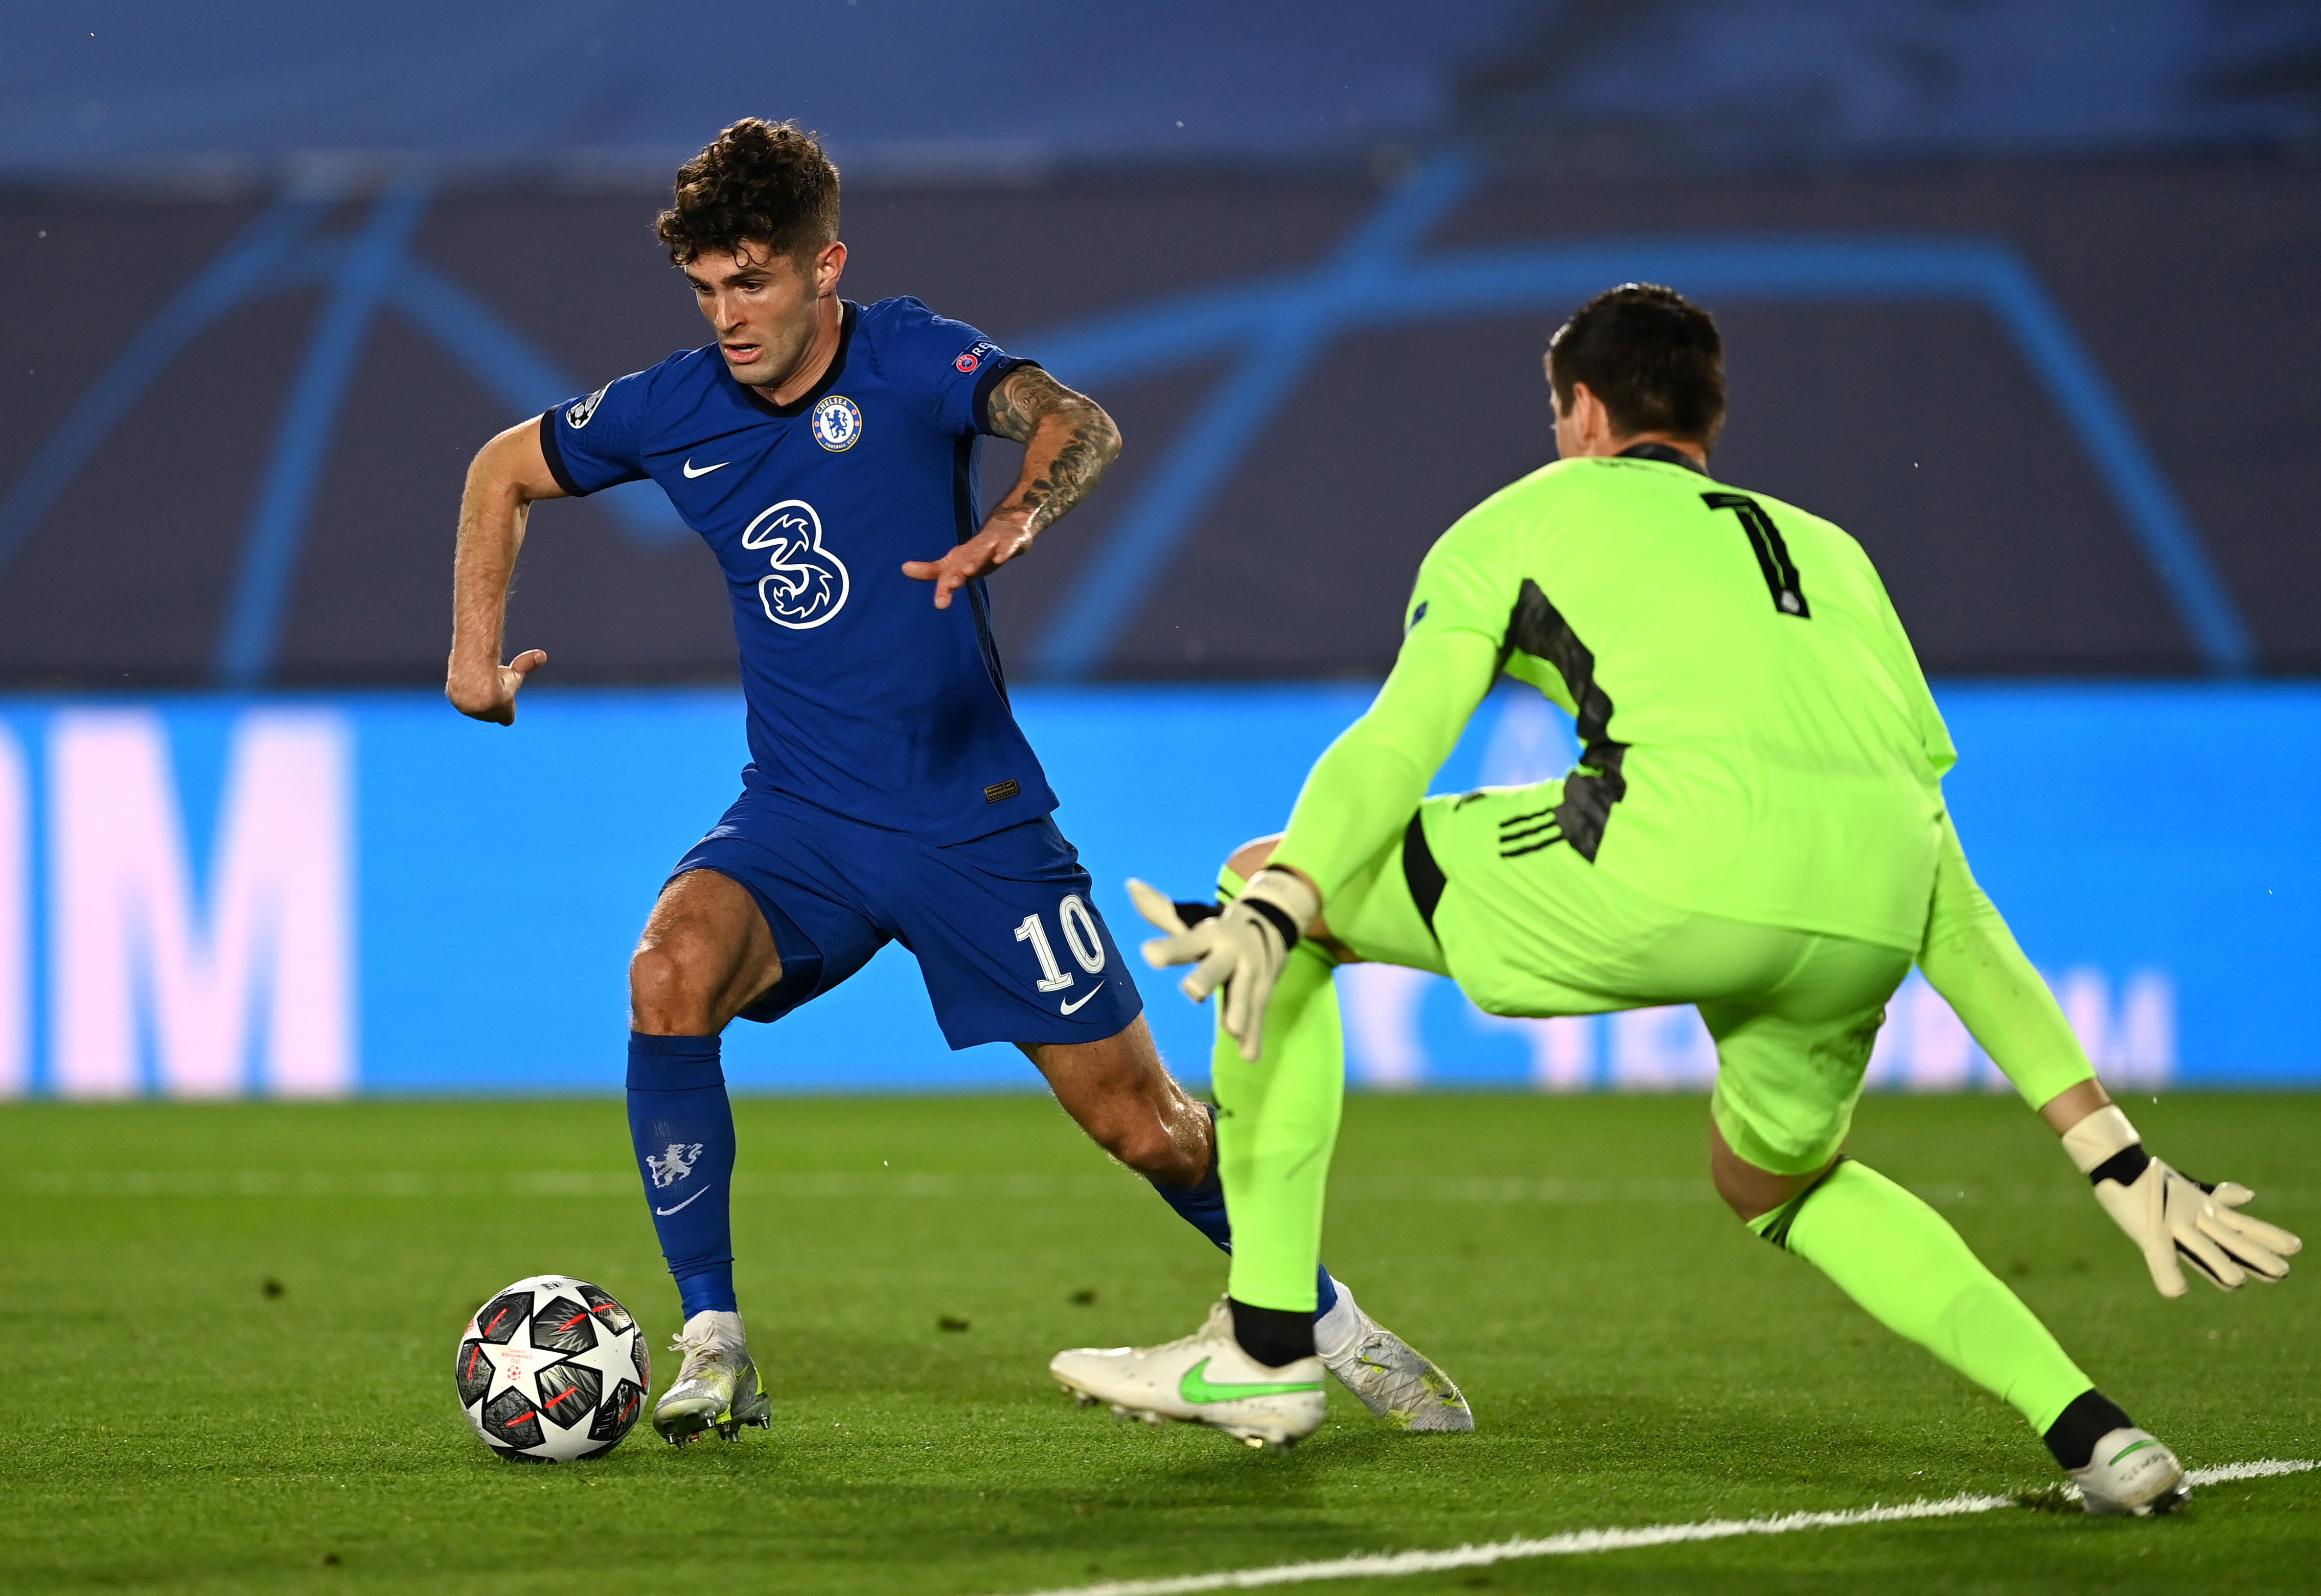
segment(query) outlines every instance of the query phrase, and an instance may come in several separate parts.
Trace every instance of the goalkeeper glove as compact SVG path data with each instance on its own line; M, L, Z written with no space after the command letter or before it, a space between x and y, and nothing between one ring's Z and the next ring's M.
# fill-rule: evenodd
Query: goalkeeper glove
M1132 878L1127 886L1141 915L1168 935L1144 942L1142 952L1153 968L1194 965L1180 988L1197 1003L1222 987L1218 1019L1225 1032L1235 1038L1244 1061L1255 1063L1261 1054L1263 1014L1284 963L1319 910L1318 894L1301 878L1287 870L1267 869L1257 872L1239 896L1215 914L1188 925L1176 904L1151 885Z
M2188 1289L2179 1261L2188 1262L2223 1290L2239 1289L2250 1276L2271 1283L2283 1279L2289 1269L2286 1258L2302 1249L2299 1238L2278 1227L2237 1212L2255 1193L2236 1183L2204 1183L2191 1179L2144 1151L2138 1133L2116 1105L2108 1105L2085 1117L2063 1134L2064 1147L2080 1171L2089 1176L2099 1203L2143 1252L2155 1286L2164 1297L2180 1297Z

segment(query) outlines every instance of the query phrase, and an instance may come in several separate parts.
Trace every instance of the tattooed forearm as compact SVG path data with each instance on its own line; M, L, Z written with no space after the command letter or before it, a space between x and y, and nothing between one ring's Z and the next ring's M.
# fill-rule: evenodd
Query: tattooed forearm
M1060 385L1038 367L1024 367L1011 372L989 397L989 416L995 433L1027 444L1020 479L999 509L1028 512L1028 530L1036 533L1064 515L1095 486L1120 449L1120 433L1109 416L1093 401Z
M1097 410L1093 420L1060 426L1051 424L1042 431L1056 435L1052 453L1041 446L1051 442L1051 437L1035 434L1032 449L1027 449L1024 475L1008 502L1030 511L1031 530L1042 530L1070 510L1093 488L1117 453L1120 440L1108 417Z

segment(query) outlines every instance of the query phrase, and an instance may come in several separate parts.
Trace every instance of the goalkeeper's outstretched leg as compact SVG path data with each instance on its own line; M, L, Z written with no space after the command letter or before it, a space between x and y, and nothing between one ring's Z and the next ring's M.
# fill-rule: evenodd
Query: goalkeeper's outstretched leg
M1870 1315L2022 1412L2080 1491L2089 1513L2144 1515L2171 1511L2184 1501L2183 1469L2172 1452L2099 1392L2019 1298L1979 1261L1953 1229L1923 1201L1863 1164L1841 1155L1816 1172L1786 1176L1758 1167L1735 1154L1713 1120L1711 1168L1719 1193L1756 1235L1816 1265Z

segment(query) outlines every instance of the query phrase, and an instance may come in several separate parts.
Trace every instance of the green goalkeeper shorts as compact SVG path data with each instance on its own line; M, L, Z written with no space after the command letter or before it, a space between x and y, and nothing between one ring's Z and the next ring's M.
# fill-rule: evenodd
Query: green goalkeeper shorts
M1324 913L1332 937L1360 958L1446 973L1488 1013L1530 1017L1576 1015L1688 1002L1697 1005L1716 1045L1719 1065L1711 1112L1728 1146L1748 1163L1777 1174L1804 1174L1822 1168L1843 1147L1886 1003L1912 965L1912 953L1857 940L1694 913L1610 878L1564 842L1537 847L1536 817L1562 801L1561 781L1426 799L1407 832L1333 896Z

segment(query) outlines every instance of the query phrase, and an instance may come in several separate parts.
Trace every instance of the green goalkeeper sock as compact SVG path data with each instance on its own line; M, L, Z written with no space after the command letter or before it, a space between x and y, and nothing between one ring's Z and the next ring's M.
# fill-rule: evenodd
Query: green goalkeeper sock
M2016 1408L2043 1436L2092 1383L2025 1304L1977 1259L1953 1229L1924 1202L1886 1177L1848 1158L1798 1199L1750 1222L1752 1231L1815 1264L1871 1316Z
M1217 1104L1216 1147L1233 1240L1229 1295L1251 1308L1313 1312L1317 1301L1316 1274L1327 1179L1343 1105L1344 1047L1331 959L1307 941L1290 952L1264 1013L1262 1056L1253 1066L1242 1058L1237 1043L1219 1028L1213 1050L1212 1084ZM1244 883L1229 870L1219 879L1224 896L1235 895Z

